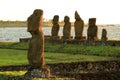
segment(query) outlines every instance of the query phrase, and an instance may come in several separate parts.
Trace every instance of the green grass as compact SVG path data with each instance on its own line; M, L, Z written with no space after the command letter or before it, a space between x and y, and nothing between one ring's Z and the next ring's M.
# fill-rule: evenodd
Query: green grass
M23 80L24 76L24 73L25 75L26 71L3 71L5 72L0 72L0 80L19 80ZM32 78L34 79L29 79L32 80L62 80L66 78ZM67 80L69 80L68 78ZM21 78L22 78L23 79L21 79ZM28 79L27 78L27 80L28 80Z
M116 58L112 57L108 57L98 56L88 55L76 54L72 54L58 53L45 53L45 58L47 63L68 63L73 62L86 61L98 61L109 60L113 60Z
M90 46L74 44L63 44L51 43L45 42L45 59L47 64L50 63L50 64L53 63L57 63L70 62L87 61L92 61L109 60L120 59L120 46L112 47L114 46ZM2 42L0 44L0 66L5 65L11 65L26 64L28 63L27 58L28 43L14 43L8 42L10 43L4 42L6 43Z
M63 48L62 52L69 53L80 54L91 55L104 56L111 56L114 57L112 56L116 57L120 57L120 47L119 46L115 47L111 46L88 46L78 45L68 44L70 45L65 45L67 46ZM73 46L75 47L72 47Z
M63 44L51 43L45 42L45 52L61 53L66 53L77 54L90 55L105 56L116 57L120 57L120 46L90 46L75 44ZM24 50L28 50L28 45L30 44L26 43L0 43L0 48L11 49Z
M88 61L96 61L113 60L120 60L120 46L112 47L114 46L89 46L74 44L65 44L49 43L45 43L45 60L46 64L63 63L77 62ZM28 44L29 43L2 43L4 42L0 43L0 66L16 65L27 64L28 64L27 56ZM0 80L9 80L11 78L13 80L20 80L21 77L22 79L26 71L3 71L5 72L0 72ZM63 80L63 78L33 78L35 79L30 79L33 80ZM65 79L68 80L70 79Z
M28 62L26 58L28 57L26 57L27 55L27 51L23 50L19 50L7 49L0 49L0 65L11 65L11 64L15 65L19 64L23 63L21 64L26 64Z
M2 74L14 76L20 76L24 75L27 71L3 71L5 72L0 72L0 76Z
M58 53L49 52L45 52L45 60L47 64L60 63L67 63L71 62L86 61L96 61L109 60L113 60L117 58L113 57L109 57L99 56L89 55L75 54ZM0 55L0 66L7 65L17 65L24 64L28 64L27 55L27 50L20 50L6 49L0 49L1 54Z
M13 42L0 42L0 48L7 49L14 49L23 50L27 50L28 49L28 45L30 44L26 43L19 43L15 42L17 43Z

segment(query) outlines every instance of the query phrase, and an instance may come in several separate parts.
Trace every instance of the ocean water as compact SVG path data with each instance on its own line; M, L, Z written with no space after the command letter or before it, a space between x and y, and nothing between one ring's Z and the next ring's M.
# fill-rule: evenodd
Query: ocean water
M2 41L15 42L19 42L19 38L30 38L31 36L29 32L27 32L27 27L13 27L11 28L7 27L3 27L5 28L0 28L0 43ZM101 39L101 35L102 31L103 28L107 30L108 41L109 40L120 40L120 25L115 25L117 26L98 26L98 38ZM53 27L44 27L42 28L44 35L51 35L51 28ZM87 36L87 31L88 27L84 27L83 36ZM71 31L71 35L74 36L75 36L74 29L74 27L72 27ZM59 35L62 36L63 34L62 35L63 27L60 27Z

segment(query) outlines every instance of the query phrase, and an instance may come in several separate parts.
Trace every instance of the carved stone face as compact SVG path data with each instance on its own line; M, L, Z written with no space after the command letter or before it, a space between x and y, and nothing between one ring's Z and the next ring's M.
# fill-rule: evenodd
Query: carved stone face
M68 16L65 16L64 18L64 22L69 22L70 20Z
M28 32L35 32L33 31L37 32L35 31L41 31L42 29L41 30L42 26L42 22L43 18L42 20L43 14L43 10L39 9L38 9L34 10L34 11L32 15L31 14L29 18L28 16L27 22L28 20Z
M97 25L96 24L96 18L90 18L89 21L89 26Z
M53 23L58 23L59 19L59 16L57 15L56 14L53 18Z
M35 9L37 10L34 10L33 14L37 16L39 15L43 15L43 11L39 9Z
M103 35L107 35L107 30L106 29L102 29L102 33Z

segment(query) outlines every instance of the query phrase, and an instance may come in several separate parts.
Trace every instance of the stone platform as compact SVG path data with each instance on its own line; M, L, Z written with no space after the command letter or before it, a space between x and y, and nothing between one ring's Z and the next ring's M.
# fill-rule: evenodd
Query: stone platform
M67 78L71 78L75 80L119 80L120 78L120 60L115 60L113 61L103 61L89 62L91 61L84 62L80 62L64 63L52 64L48 64L48 65L50 68L51 74L57 77ZM0 67L0 71L15 71L26 70L31 66L27 65L19 65L15 66L2 66Z
M104 42L100 40L93 42L92 45L105 45L116 46L120 46L120 40L108 40ZM89 44L86 40L85 36L83 40L75 40L74 41L73 36L71 36L71 40L66 40L67 43L76 44L86 44L84 45ZM59 40L51 41L51 36L49 35L45 35L44 37L46 42L49 41L47 42L52 42L63 43L63 42L61 38ZM22 42L29 42L30 40L30 38L20 38L19 41ZM61 36L60 35L60 37L61 37Z

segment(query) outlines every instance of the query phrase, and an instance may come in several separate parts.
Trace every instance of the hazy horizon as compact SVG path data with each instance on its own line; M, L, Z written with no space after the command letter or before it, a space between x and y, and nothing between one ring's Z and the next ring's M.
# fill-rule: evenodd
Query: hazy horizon
M71 22L73 22L75 21L74 16L75 11L77 10L79 14L86 24L88 21L88 19L93 17L97 18L96 24L120 24L120 14L119 7L120 7L119 3L120 1L118 0L73 0L75 1L71 0L33 0L35 1L31 0L0 0L0 9L1 11L0 16L0 20L7 21L7 20L14 21L18 20L21 21L26 21L28 16L30 16L36 8L37 9L41 9L45 12L44 13L43 17L47 19L52 19L54 15L59 15L60 19L59 21L63 20L64 18L64 16L68 15L70 18Z

